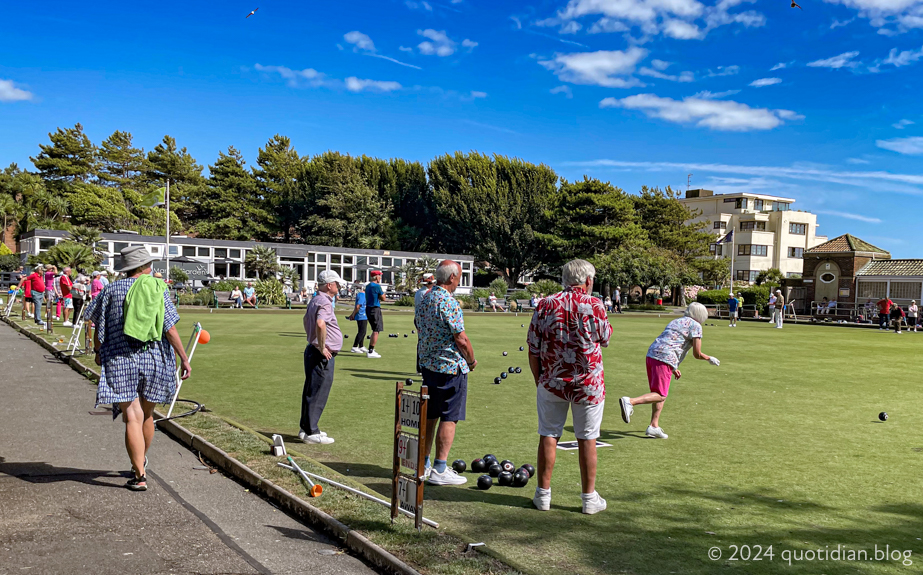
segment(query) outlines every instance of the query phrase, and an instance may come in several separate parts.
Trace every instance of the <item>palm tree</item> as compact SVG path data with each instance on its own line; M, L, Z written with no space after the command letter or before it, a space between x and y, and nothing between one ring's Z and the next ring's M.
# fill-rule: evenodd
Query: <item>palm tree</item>
M275 250L268 247L258 245L248 252L245 259L245 263L247 270L256 274L259 279L271 276L277 271L279 267Z
M102 235L100 230L89 226L78 225L73 227L69 233L72 241L80 245L85 246L91 249L95 255L101 258L104 252L98 248L98 244L103 241Z
M57 244L39 256L40 262L53 264L60 270L66 267L70 267L75 270L83 272L89 272L99 264L100 260L92 248L87 246L78 244L72 241L65 241Z

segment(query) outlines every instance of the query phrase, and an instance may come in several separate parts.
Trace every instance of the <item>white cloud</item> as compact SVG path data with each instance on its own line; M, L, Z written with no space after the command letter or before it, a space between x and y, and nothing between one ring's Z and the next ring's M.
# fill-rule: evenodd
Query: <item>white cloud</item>
M483 128L493 130L504 133L518 135L519 133L510 129L503 127L477 122L472 120L464 119L460 122L480 128Z
M366 90L378 92L389 92L402 89L402 85L397 82L391 81L380 81L365 79L360 79L356 77L349 77L345 79L346 89L352 92L361 92Z
M860 17L868 19L872 26L879 29L879 34L891 36L915 29L923 28L923 1L919 0L827 0L828 2L842 4L850 8L857 10Z
M840 21L835 18L830 25L830 29L834 29L840 27L846 26L851 23L855 20L855 18L851 18L844 21Z
M742 91L738 89L733 89L720 92L712 92L707 90L699 92L693 95L693 98L708 99L719 99L727 96L734 95Z
M652 67L657 70L662 71L666 70L671 64L671 62L667 62L662 60L657 59L653 59L651 62Z
M881 148L907 155L923 155L923 137L907 137L905 138L897 138L886 140L877 140L876 145Z
M569 21L560 28L559 32L563 34L573 34L577 32L582 29L582 25L575 21Z
M470 94L470 98L473 99L485 98L489 95L485 92L481 91L471 91Z
M770 70L771 71L775 71L777 70L786 68L789 64L787 63L782 62L773 66Z
M305 83L313 87L318 87L324 85L327 81L325 75L312 68L308 68L301 70L294 70L290 68L282 66L264 66L258 63L254 67L257 71L278 74L283 78L287 80L289 85L295 87Z
M696 25L682 20L672 19L665 22L663 26L663 31L664 35L677 39L700 39L704 37L704 32Z
M399 46L399 48L398 49L403 52L413 52L413 48L411 47Z
M828 210L814 210L816 213L826 215L868 223L878 224L882 223L882 220L878 218L865 216L863 215L845 212Z
M647 50L636 47L632 47L625 51L601 51L563 54L557 53L552 60L538 61L544 67L554 72L562 81L577 84L586 84L617 88L624 88L644 85L636 78L630 77L634 71L637 64L647 56Z
M412 0L405 0L405 5L409 8L413 10L420 10L432 12L433 10L432 6L428 2L424 1L419 2Z
M693 73L689 71L684 71L677 75L673 75L667 74L659 70L646 67L642 67L638 70L638 74L651 77L678 82L693 82L695 78Z
M916 122L914 122L908 119L902 119L891 126L895 128L896 129L903 129L907 126L912 125Z
M847 163L864 165L872 163L868 160L859 158L847 158Z
M0 102L6 102L27 101L33 99L33 94L26 90L16 87L15 83L11 80L0 79Z
M709 70L706 76L709 77L715 77L735 75L739 73L740 67L736 65L732 65L730 66L719 66L716 71Z
M348 43L353 45L353 51L364 55L386 60L406 67L417 69L422 69L418 66L400 61L391 57L377 53L376 48L371 38L367 35L358 31L351 31L344 35L344 40Z
M764 87L773 85L778 84L782 82L782 78L763 78L752 81L748 86L755 87Z
M564 94L569 99L573 97L572 91L570 87L566 85L561 85L550 90L550 94Z
M785 110L772 110L765 108L752 108L744 104L732 101L702 99L693 97L677 100L657 96L653 94L639 94L620 99L608 97L600 102L601 108L616 107L640 110L648 116L682 124L693 124L697 126L722 131L744 131L772 129L782 124L784 119L796 119L800 117L793 112Z
M661 162L635 162L601 159L581 162L563 162L564 165L580 167L610 167L620 169L643 169L654 172L673 171L683 175L696 170L703 173L719 173L823 182L856 186L874 187L882 191L904 193L915 195L923 195L923 174L905 174L882 171L841 171L812 167L751 166L741 165ZM902 187L895 186L896 183L909 185Z
M821 67L834 69L845 68L856 68L862 63L853 59L859 55L859 51L850 51L830 58L813 61L808 63L807 66L812 67Z
M438 31L433 29L417 30L418 34L429 40L420 43L417 47L421 54L428 55L435 55L441 57L449 56L455 53L457 49L458 43L448 37L445 31ZM468 39L462 40L462 46L470 51L479 44L478 43Z
M588 34L626 32L630 30L629 26L628 26L619 20L606 17L598 19L588 30Z
M521 21L518 17L514 16L510 16L510 19L515 23L516 27L517 30L522 29L522 25Z
M923 46L918 50L906 50L898 52L898 48L894 48L889 52L889 56L884 60L883 64L890 64L899 67L910 65L923 58Z

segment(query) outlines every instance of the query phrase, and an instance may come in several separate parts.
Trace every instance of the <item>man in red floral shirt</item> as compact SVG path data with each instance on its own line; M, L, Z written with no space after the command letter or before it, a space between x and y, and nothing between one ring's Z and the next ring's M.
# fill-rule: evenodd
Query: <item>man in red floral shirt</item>
M533 501L536 509L549 510L551 498L550 483L555 461L557 443L562 433L569 408L572 412L574 429L578 444L582 485L583 513L594 514L606 509L606 502L595 490L597 459L596 440L599 436L605 398L605 387L601 347L607 347L612 331L603 302L589 295L592 291L596 268L586 260L573 260L564 266L562 274L563 292L545 297L538 305L530 326L528 336L530 366L537 386L537 405L540 441L538 453L538 484Z

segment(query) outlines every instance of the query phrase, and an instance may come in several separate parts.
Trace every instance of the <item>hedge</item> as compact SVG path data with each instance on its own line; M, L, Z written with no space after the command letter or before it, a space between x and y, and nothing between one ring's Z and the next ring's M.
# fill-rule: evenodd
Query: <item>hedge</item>
M759 310L765 307L768 303L771 288L768 286L755 286L746 288L738 288L737 292L743 294L743 305L756 305ZM706 305L726 304L729 297L729 290L724 289L722 290L707 290L698 292L695 300Z

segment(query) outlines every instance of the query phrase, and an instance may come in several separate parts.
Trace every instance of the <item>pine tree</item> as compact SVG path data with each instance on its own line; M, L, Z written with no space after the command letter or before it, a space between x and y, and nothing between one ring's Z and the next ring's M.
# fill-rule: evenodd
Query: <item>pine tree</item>
M256 165L252 171L257 183L260 197L265 200L267 209L272 217L272 229L276 234L281 234L284 241L289 242L297 225L305 215L304 188L298 183L304 173L304 165L297 152L293 149L289 138L276 134L259 151Z
M198 206L205 191L205 179L202 174L202 168L188 152L185 147L178 149L174 138L166 134L161 143L147 154L148 164L145 178L149 183L158 187L166 185L166 180L170 179L171 193L171 210L187 225L191 225L199 219Z
M99 173L100 183L105 186L119 188L133 206L138 201L145 188L143 177L148 168L148 163L143 150L133 147L133 136L130 132L115 131L110 137L103 141L99 149L100 164Z
M222 152L214 165L210 166L210 176L208 182L208 189L198 206L199 221L195 224L196 231L203 236L216 239L251 240L265 240L269 234L270 214L263 208L256 180L252 174L244 168L245 162L239 152L232 145L226 154Z
M55 133L49 133L51 145L40 145L41 152L38 156L30 158L41 176L48 186L57 192L63 191L67 185L76 181L88 183L95 177L99 165L96 147L84 133L82 125L78 123L72 128L63 129L59 127Z

